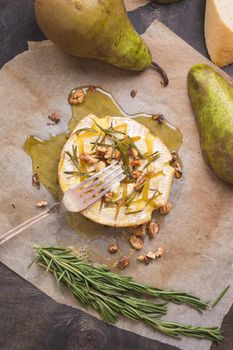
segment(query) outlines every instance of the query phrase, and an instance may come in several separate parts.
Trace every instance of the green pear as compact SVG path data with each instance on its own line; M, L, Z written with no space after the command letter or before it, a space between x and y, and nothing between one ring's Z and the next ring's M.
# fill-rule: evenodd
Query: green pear
M128 17L123 0L36 0L35 5L35 13L38 24L44 34L53 42L63 50L68 53L80 57L100 60L121 68L136 71L140 71L152 65L163 77L165 86L168 82L165 72L156 63L152 62L151 53L143 40L134 29Z
M203 157L207 163L218 176L229 183L233 183L233 86L211 67L204 64L197 64L191 68L188 74L188 90L191 103L195 116L200 136L200 140Z

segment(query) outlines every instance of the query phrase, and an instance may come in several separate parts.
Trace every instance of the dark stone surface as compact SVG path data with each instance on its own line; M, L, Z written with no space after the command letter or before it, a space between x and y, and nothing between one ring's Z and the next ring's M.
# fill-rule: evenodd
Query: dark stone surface
M101 349L108 350L173 350L178 349L111 326L107 326L102 322L79 310L57 303L0 263L0 350L82 350L97 350ZM164 5L149 4L134 11L129 14L130 18L139 32L143 33L155 18L159 19L200 52L207 56L203 33L203 27L205 0L184 0L176 4ZM0 67L19 53L27 49L27 40L35 41L45 39L36 24L33 12L33 0L0 0ZM211 350L233 350L233 306L224 319L223 326L225 340L219 345L212 344ZM233 65L224 69L233 76Z

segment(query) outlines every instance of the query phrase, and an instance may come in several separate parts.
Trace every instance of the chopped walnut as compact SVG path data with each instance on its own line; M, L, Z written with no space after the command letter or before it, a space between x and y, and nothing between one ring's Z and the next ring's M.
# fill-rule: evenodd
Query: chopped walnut
M148 265L150 263L151 259L145 255L141 255L136 259L139 260L141 262L142 262L146 265Z
M112 157L112 153L113 151L112 147L108 147L107 151L104 156L105 159L110 159Z
M109 253L114 254L118 251L119 247L120 246L116 243L118 242L115 242L111 244L108 248Z
M109 192L105 194L104 197L105 202L111 202L114 194L113 192Z
M137 90L133 89L130 94L133 99L137 94Z
M137 167L141 165L141 160L138 159L131 161L130 165L131 164L133 168Z
M99 153L102 157L107 151L107 148L104 146L100 146L102 145L98 146L96 149L98 155Z
M143 225L133 226L129 227L130 230L134 235L144 237L146 232L146 225L148 224L141 224Z
M157 235L159 231L160 227L158 223L157 223L153 220L152 220L148 223L147 230L148 234L150 238L155 238Z
M34 173L32 176L32 185L35 187L37 187L37 189L40 189L40 182L38 173Z
M179 164L177 163L176 162L175 169L175 177L178 179L182 177L182 170Z
M130 242L130 243L134 249L139 250L143 248L144 244L144 242L142 238L133 234L134 235L131 235L129 240Z
M133 170L131 173L132 178L136 179L140 177L139 176L143 173L141 171Z
M70 104L74 105L79 104L81 104L83 102L85 95L83 90L81 89L76 89L72 91L70 95L68 100Z
M137 178L136 183L134 187L135 192L136 191L139 191L142 187L146 180L144 174L142 174Z
M164 206L160 207L160 214L165 215L166 215L170 212L172 208L172 204L169 202L167 202Z
M155 255L156 258L160 258L164 253L164 248L162 247L160 247L156 250Z
M36 204L37 207L41 208L45 208L48 204L49 203L45 200L40 200L42 201L38 201Z
M94 86L89 86L88 88L88 92L95 92L96 91L96 87Z
M60 121L60 119L57 114L58 113L54 112L49 116L48 117L49 119L56 124Z
M148 251L146 255L147 258L152 259L154 260L156 257L156 253L152 252L153 251Z
M137 149L133 148L131 148L130 150L130 154L134 160L135 159L138 157L138 153Z
M84 161L86 163L90 164L94 164L98 162L99 161L98 159L91 156L85 153L81 153L80 156L80 160Z
M98 161L95 166L96 172L98 172L104 169L106 166L104 161Z
M113 158L117 160L120 160L121 158L121 154L119 150L115 150L114 153Z
M124 269L129 265L130 259L128 256L124 256L122 257L121 257L117 264L120 269L122 270Z
M164 121L164 116L161 114L154 114L156 115L152 115L152 120L156 120L159 124L162 124Z

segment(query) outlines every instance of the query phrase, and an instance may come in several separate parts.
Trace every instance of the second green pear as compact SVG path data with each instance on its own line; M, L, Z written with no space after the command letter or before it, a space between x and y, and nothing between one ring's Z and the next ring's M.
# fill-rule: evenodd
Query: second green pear
M191 103L196 119L197 125L199 130L202 153L205 160L215 173L221 178L229 183L233 183L233 86L211 67L204 64L197 64L191 68L188 74L188 90Z
M143 40L134 29L127 15L123 0L36 0L35 5L35 12L37 21L43 33L53 42L66 52L76 56L100 60L125 69L140 71L151 65L152 59L150 52L148 48Z

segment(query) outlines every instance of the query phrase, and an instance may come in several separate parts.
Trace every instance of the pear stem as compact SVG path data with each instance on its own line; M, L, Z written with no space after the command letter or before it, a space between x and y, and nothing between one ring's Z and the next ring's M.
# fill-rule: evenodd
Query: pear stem
M162 79L161 84L165 87L169 84L169 80L167 75L166 73L156 62L152 61L151 66L153 68L161 75Z

